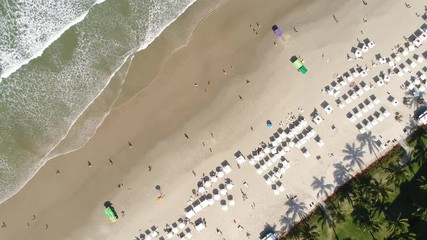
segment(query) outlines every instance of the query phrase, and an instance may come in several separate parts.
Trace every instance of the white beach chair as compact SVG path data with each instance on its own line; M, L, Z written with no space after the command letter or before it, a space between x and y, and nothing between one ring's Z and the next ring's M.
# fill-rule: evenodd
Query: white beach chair
M229 174L232 170L232 167L231 169L230 165L227 164L223 169L223 170L225 174Z
M194 210L188 210L190 211L186 212L185 216L189 219L191 219L196 213L195 214Z
M363 45L361 49L361 51L366 53L367 52L369 51L369 47L364 44Z

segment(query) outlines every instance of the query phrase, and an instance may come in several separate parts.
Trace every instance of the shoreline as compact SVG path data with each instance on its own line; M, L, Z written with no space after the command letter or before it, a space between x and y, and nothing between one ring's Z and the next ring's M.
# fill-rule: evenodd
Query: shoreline
M267 216L279 220L277 209L283 209L282 196L266 203L261 196L273 196L271 191L255 172L252 166L245 165L239 171L234 162L233 152L241 150L246 156L260 140L268 139L273 133L265 127L265 121L270 118L275 125L284 117L285 113L301 107L309 111L313 105L317 106L323 99L333 103L333 99L317 91L328 83L336 65L342 67L340 71L357 63L343 62L343 51L350 46L348 39L357 37L351 30L359 28L350 23L356 14L348 16L347 29L326 28L333 33L338 32L342 35L340 40L328 41L328 33L321 34L320 26L340 26L324 24L331 21L328 14L317 9L322 4L303 2L293 9L281 10L297 2L273 4L267 7L258 2L230 1L204 19L198 27L188 45L175 52L162 67L158 80L152 82L148 91L143 91L120 107L114 108L92 139L81 149L49 162L20 192L0 206L0 212L7 216L8 229L0 232L0 236L14 236L17 240L35 234L46 239L89 239L88 236L114 239L135 236L140 228L148 228L152 225L162 227L181 214L187 198L183 192L191 193L197 179L192 176L191 169L201 176L225 159L232 164L234 182L238 185L245 180L251 187L245 190L258 207L252 210L238 199L238 208L248 208L241 211L234 209L217 215L211 208L201 215L208 218L210 226L220 226L224 233L236 238L240 237L233 227L224 229L226 223L234 218L247 228L259 230ZM315 161L314 155L332 151L338 154L341 146L336 146L332 141L337 134L341 134L344 141L350 140L357 131L336 109L337 119L327 118L320 128L312 124L320 135L331 142L327 142L327 147L319 150L310 143L309 148L314 151L311 158L303 160L301 153L295 151L285 157L290 159L292 167L285 176L288 192L300 192L303 199L312 199L311 193L305 189L312 174L328 174L334 160ZM126 211L126 215L112 227L102 212L102 202L110 200L119 211ZM288 57L297 54L303 55L310 70L308 76L303 76L292 67ZM134 69L144 62L135 61L127 76L135 81L152 79ZM268 26L276 24L285 29L285 37L277 40ZM295 18L303 9L312 13L316 23ZM155 202L157 184L167 196L161 205ZM261 23L260 36L256 36L246 24L257 22ZM336 3L332 6L345 12L350 7L359 6L355 3ZM215 237L214 228L210 228L196 237ZM27 219L32 225L28 232L19 231ZM328 64L318 56L323 50L331 60ZM389 119L386 128L379 128L378 132L384 132L390 124L395 129L399 129L401 125L392 125ZM299 21L299 33L292 33L291 26ZM333 132L327 127L331 124L336 124L338 128ZM37 216L36 223L29 219L35 211ZM385 43L374 51L389 48ZM60 219L68 224L62 225L52 219ZM319 38L316 46L312 40L313 35ZM374 40L381 44L380 37L378 32ZM49 222L49 231L44 231L43 226ZM61 175L55 176L55 169L61 169ZM27 203L33 196L40 196L31 203ZM314 99L304 97L299 93L305 93ZM304 168L308 160L312 168ZM384 93L378 93L385 103ZM87 160L92 163L90 169L86 164ZM371 36L376 31L366 30ZM133 148L128 147L127 142L132 142ZM107 163L110 157L115 164ZM272 41L277 41L279 46L274 46ZM124 90L123 95L133 95ZM124 188L116 187L124 182ZM398 9L397 4L389 7ZM250 84L245 83L246 78L250 80ZM188 134L189 139L185 139L184 134ZM292 179L300 179L297 184ZM234 15L241 10L240 16ZM135 86L129 83L128 88ZM370 155L365 159L369 162Z

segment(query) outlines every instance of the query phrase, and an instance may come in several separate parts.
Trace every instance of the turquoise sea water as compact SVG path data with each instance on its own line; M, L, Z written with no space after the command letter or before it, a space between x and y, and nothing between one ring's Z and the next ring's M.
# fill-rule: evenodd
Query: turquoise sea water
M133 57L134 53L145 48L172 22L196 0L62 0L0 0L0 146L0 203L18 191L46 161L58 155L72 151L80 147L89 139L108 113L117 96Z

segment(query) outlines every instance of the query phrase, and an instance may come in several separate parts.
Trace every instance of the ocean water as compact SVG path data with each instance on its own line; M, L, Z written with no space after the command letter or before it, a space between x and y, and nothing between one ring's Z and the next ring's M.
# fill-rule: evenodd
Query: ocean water
M77 149L87 142L107 115L118 96L135 52L145 49L160 33L189 7L195 0L65 0L0 0L0 187L0 203L17 192L37 171L41 166L54 157Z

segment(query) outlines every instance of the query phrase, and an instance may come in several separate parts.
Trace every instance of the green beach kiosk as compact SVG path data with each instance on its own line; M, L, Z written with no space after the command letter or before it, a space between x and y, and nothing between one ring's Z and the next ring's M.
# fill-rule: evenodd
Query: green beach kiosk
M308 70L307 69L303 64L301 60L302 59L300 59L295 56L294 56L290 59L296 69L303 74L306 74Z

